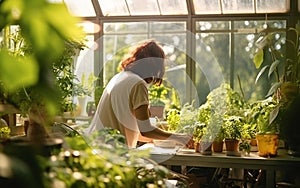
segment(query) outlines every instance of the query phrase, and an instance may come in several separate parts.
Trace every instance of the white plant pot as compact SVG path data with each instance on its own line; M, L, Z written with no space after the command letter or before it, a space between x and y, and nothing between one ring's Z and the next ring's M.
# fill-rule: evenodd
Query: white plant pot
M89 99L85 96L86 97L78 97L78 104L80 107L80 116L88 116L86 108L87 108L87 99Z

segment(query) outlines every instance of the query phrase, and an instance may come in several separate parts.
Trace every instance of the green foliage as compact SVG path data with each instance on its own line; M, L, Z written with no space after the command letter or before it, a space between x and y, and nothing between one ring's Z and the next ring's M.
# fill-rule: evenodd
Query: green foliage
M168 130L174 132L172 131L176 131L180 125L180 110L176 109L170 109L167 114L166 118L168 125Z
M279 119L278 112L279 109L278 102L273 99L275 98L270 97L264 100L257 101L251 104L250 110L247 114L247 119L246 121L250 124L257 127L259 133L278 133L279 129L278 124L278 117Z
M283 42L285 38L282 32L278 31L272 31L267 29L262 32L260 36L256 42L257 49L253 59L253 63L255 64L256 68L260 70L256 77L255 84L261 78L263 74L267 73L269 80L274 74L275 80L272 85L267 94L267 96L273 95L280 87L282 83L286 82L290 82L299 85L300 71L299 65L300 61L299 50L299 28L288 28L286 38L286 44ZM281 50L286 45L289 50L285 52ZM276 46L280 46L282 48L277 48ZM264 64L263 68L261 66Z
M165 86L162 83L160 86L152 85L150 86L149 91L149 97L150 103L151 105L160 106L164 106L167 98L166 97L170 89Z
M124 136L120 135L119 131L107 128L100 131L86 142L81 136L73 137L67 137L66 139L69 149L62 151L61 155L57 156L56 160L51 160L49 164L49 170L47 174L51 180L59 184L68 187L97 187L101 188L116 187L134 187L138 188L151 187L166 187L163 181L171 175L167 168L151 162L146 159L149 155L148 151L138 150L131 150L121 144L125 141Z
M82 91L80 93L84 92L80 84L77 83L78 79L74 73L74 57L76 57L77 53L85 47L84 41L65 41L65 45L63 54L53 63L52 68L56 81L56 82L61 94L61 112L65 112L68 111L72 112L73 111L75 106L73 103L73 96L78 93L78 91ZM73 92L77 91L77 93Z
M258 131L257 124L255 123L249 123L245 122L247 121L246 119L242 127L241 134L242 139L248 139L246 140L255 139L256 135L256 134ZM247 118L248 117L244 118L247 119Z
M247 108L247 104L243 97L236 91L235 91L231 88L229 84L225 83L222 83L219 87L211 91L207 97L207 102L211 107L212 112L213 116L221 116L221 117L225 115L236 115L243 114L245 108Z
M244 140L243 139L241 143L239 143L239 151L242 151L247 152L245 153L249 155L251 150L251 146L249 142Z
M208 141L218 140L221 141L226 137L235 138L241 138L242 127L244 122L244 116L245 110L249 107L240 94L230 88L229 84L223 83L217 88L213 90L208 94L206 103L203 104L198 108L193 107L193 104L187 104L183 106L180 112L175 110L169 112L167 117L167 121L169 126L169 131L182 132L192 134L195 140L198 141L202 139Z
M240 138L241 130L241 122L244 115L245 109L247 109L248 105L247 103L239 93L231 89L227 83L222 83L219 87L214 89L208 94L206 103L205 103L199 107L199 120L204 123L208 126L209 134L213 136L216 140L220 141L226 138L233 137ZM231 124L239 123L239 125L233 125L233 128Z
M5 127L0 127L0 141L4 141L8 139L9 137L10 139L10 135L11 131L9 127L7 126L3 126Z
M181 109L180 111L176 109L173 109L169 111L167 115L167 119L168 125L169 125L168 130L173 132L186 133L192 134L195 126L197 125L198 121L198 109L193 106L193 104L185 104Z
M230 116L225 116L224 118L224 122L223 126L225 131L225 136L224 134L225 139L234 139L238 140L242 138L242 128L244 124L242 117L238 116L234 116L232 115Z
M93 91L94 91L94 84L97 79L98 78L94 76L93 73L90 73L86 79L86 75L83 73L82 75L81 82L80 82L75 90L73 90L75 95L78 96L91 96Z
M19 26L26 45L31 47L27 49L26 54L20 53L11 53L6 45L0 49L0 90L6 93L0 97L5 99L5 101L13 105L18 109L20 108L18 101L12 101L11 95L15 93L25 96L22 100L31 102L29 107L42 105L47 113L50 117L56 114L59 109L59 101L60 95L59 90L55 84L55 78L51 69L52 63L61 56L64 50L65 41L72 40L76 41L82 39L83 35L82 30L76 26L79 20L71 16L63 3L50 3L45 0L26 1L22 0L6 0L1 3L0 10L0 31L13 25ZM14 48L13 51L24 50L20 48ZM20 46L15 43L14 47Z

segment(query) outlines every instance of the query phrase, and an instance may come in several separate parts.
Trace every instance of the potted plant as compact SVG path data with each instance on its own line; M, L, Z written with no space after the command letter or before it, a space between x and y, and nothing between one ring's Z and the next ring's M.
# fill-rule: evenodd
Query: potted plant
M156 117L160 119L164 119L164 115L165 103L167 98L166 97L169 91L169 88L168 88L162 84L159 86L154 85L150 86L149 90L150 110L151 117Z
M278 102L271 97L268 98L264 100L258 101L257 101L251 105L252 115L253 121L257 126L257 132L256 137L258 149L258 152L259 156L268 157L272 157L277 155L277 152L279 140L279 128L278 111L278 107L277 109Z
M206 155L211 155L212 153L212 145L215 139L215 135L214 130L215 132L215 128L212 124L205 126L203 129L203 134L200 140L200 153Z
M198 108L194 107L194 104L188 104L188 103L184 105L183 106L180 110L176 109L171 109L168 111L166 119L168 127L167 128L168 131L180 133L186 133L192 135L195 133L197 126L199 130L199 125L203 125L199 122L198 117ZM195 147L191 146L190 149L195 149ZM196 139L201 138L198 136L199 137L194 139Z
M63 54L55 61L54 62L52 66L52 70L55 77L56 82L61 94L61 101L60 107L61 105L60 113L69 112L69 113L73 113L75 109L76 106L73 99L76 93L81 93L86 91L80 86L77 76L74 73L74 60L78 55L80 51L81 50L86 47L84 43L84 41L77 41L67 40L69 41L65 41L65 45Z
M224 130L222 125L223 117L223 116L215 111L215 114L211 109L211 104L208 102L205 103L199 107L198 115L198 119L200 123L201 122L207 125L208 125L209 130L208 132L210 135L210 142L212 142L212 148L214 152L221 152L223 151L224 135Z
M295 117L300 115L299 112L296 116L294 110L288 109L293 107L292 103L296 101L299 96L300 65L299 46L299 27L297 24L296 27L291 27L286 30L286 46L285 51L279 50L274 46L278 45L285 46L281 37L279 31L270 31L267 29L257 42L258 46L253 62L255 63L256 67L261 69L258 74L256 80L260 78L263 73L268 71L268 77L271 78L274 74L276 79L275 79L267 95L268 96L272 96L278 101L277 106L277 111L280 127L280 134L293 153L300 153L300 148L291 149L296 145L300 143L300 139L296 136L290 136L291 134L298 135L300 134L296 121ZM272 58L270 63L267 61L265 53L269 53ZM265 66L261 68L263 62L266 62Z
M214 152L220 153L223 152L224 143L225 135L225 130L223 126L221 125L223 124L220 124L220 128L218 130L218 132L217 132L212 144L212 148Z
M236 116L232 115L230 116L226 116L224 119L224 125L223 123L224 130L225 136L224 134L225 140L226 151L227 155L236 155L239 150L238 151L238 146L242 136L242 127L244 123L243 122L243 118L240 116Z
M229 85L223 82L221 85L213 90L208 94L206 103L200 106L199 111L199 122L203 122L211 127L211 132L215 140L213 148L218 152L222 152L223 148L223 142L226 137L232 137L228 131L230 130L229 127L225 126L229 121L228 117L235 117L239 116L242 117L246 108L247 108L247 104L239 93L231 89ZM227 129L227 134L226 132Z
M193 135L194 145L195 152L199 152L201 153L203 152L205 147L205 143L204 143L205 141L203 137L205 133L207 130L207 128L205 124L201 123L197 122L199 123L194 124L193 134L191 135Z
M78 114L81 116L88 116L87 111L88 97L91 97L93 92L94 92L94 84L97 79L93 74L94 73L90 73L86 79L86 75L83 73L81 77L81 78L80 82L76 83L79 85L75 88L74 89L74 95L77 96L78 104L80 113Z

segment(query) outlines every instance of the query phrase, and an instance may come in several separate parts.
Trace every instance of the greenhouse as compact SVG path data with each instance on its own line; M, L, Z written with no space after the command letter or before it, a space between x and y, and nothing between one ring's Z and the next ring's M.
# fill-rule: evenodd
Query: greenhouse
M210 187L214 188L233 187L247 188L252 187L300 187L300 131L299 127L300 81L299 29L300 19L300 1L296 0L33 0L0 0L0 162L0 187L29 187L33 188L72 187L138 187Z

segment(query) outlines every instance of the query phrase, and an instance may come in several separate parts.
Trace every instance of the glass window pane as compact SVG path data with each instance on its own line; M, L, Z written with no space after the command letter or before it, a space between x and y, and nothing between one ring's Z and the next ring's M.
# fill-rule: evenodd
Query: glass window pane
M162 44L166 57L165 65L166 69L164 77L164 84L170 86L175 89L174 90L178 96L181 106L188 102L186 88L188 83L192 83L186 73L186 60L187 56L186 49L186 35L184 31L183 32L174 34L173 33L163 34L164 33L158 34L158 33L151 35L151 38L155 38L157 40ZM170 101L173 102L175 101Z
M277 37L281 37L280 43L276 44L276 48L284 49L285 38L284 31L279 30L286 28L286 22L284 21L268 20L267 22L264 20L251 20L247 21L234 21L232 26L230 27L230 22L196 22L197 26L196 43L196 65L201 68L197 68L196 77L196 85L200 101L200 102L204 100L210 89L213 89L212 85L218 83L214 80L223 79L229 84L233 79L233 87L236 91L241 92L238 77L240 80L244 95L247 100L263 99L267 93L270 87L270 82L267 75L257 83L255 85L255 79L259 71L255 67L253 60L253 56L256 49L255 41L256 41L259 34L258 32L265 28L267 23L269 28L273 28L279 29ZM222 25L223 31L215 29ZM228 29L232 27L232 31ZM233 54L231 52L233 46ZM271 60L265 62L273 62ZM219 71L217 74L215 70ZM216 77L220 75L223 77ZM233 31L232 35L229 34ZM235 55L232 58L231 55Z
M181 14L188 14L187 7L186 1L180 0L158 0L161 11L162 14L164 15Z
M76 16L83 17L91 17L96 16L96 14L93 6L91 2L92 1L80 0L75 0L77 1L71 0L64 0L68 8L71 13L72 14Z
M166 32L172 33L177 32L181 32L181 33L185 31L186 29L186 22L153 22L150 24L151 28L151 32L154 33L158 32L158 33L163 31Z
M196 86L198 93L200 104L206 101L206 97L211 90L219 86L223 82L229 83L230 65L229 49L230 49L229 43L230 39L228 33L197 33L196 36L196 54L195 58L196 64Z
M289 0L257 0L256 6L257 13L275 13L288 12L289 8Z
M119 64L124 57L125 54L127 54L131 47L135 45L139 42L146 39L148 35L144 34L127 34L125 35L119 34L117 35L106 35L103 39L104 50L103 51L103 56L104 72L103 70L104 76L103 74L104 85L106 85L111 78L118 72L118 68Z
M98 0L99 3L103 14L105 16L116 16L129 15L129 13L126 5L125 0Z
M237 32L234 36L234 73L233 77L235 78L234 83L234 88L240 88L237 78L239 76L241 84L246 100L264 99L267 93L270 88L270 80L268 76L266 72L256 84L255 79L259 71L259 70L255 68L253 61L253 56L256 50L256 45L255 43L260 35L259 30L265 28L266 21L262 20L252 21L234 21L234 29L237 29ZM282 29L286 27L285 21L276 21L268 21L267 23L269 28L278 29ZM285 36L284 31L278 31L278 36L282 37L281 42L277 43L275 48L279 49L284 50ZM264 59L266 60L261 67L265 66L267 62L273 62L270 56L266 52ZM249 30L250 28L254 28L253 30ZM258 30L255 28L259 28Z
M198 21L200 22L196 22L196 31L200 31L217 30L224 30L228 31L229 29L229 22L219 21Z
M97 33L100 31L100 27L99 25L92 22L86 21L78 24L81 28L82 26L83 31L88 34Z
M159 15L160 13L157 2L156 0L127 0L127 2L130 12L131 15Z
M81 82L82 76L83 74L87 77L92 74L94 75L94 66L95 62L94 57L95 41L94 35L88 35L85 37L86 41L85 44L87 47L80 51L78 58L76 58L74 64L75 62L74 69L74 73L80 82ZM91 97L88 97L88 101L94 101L94 97L93 96L89 96Z
M268 28L281 29L286 28L286 22L284 21L277 21L267 20L269 21L263 20L247 20L243 21L235 21L234 24L234 28L239 30L237 31L240 32L258 32L264 29ZM249 29L253 29L254 30L249 30Z
M221 12L221 10L219 0L193 0L194 7L195 9L195 13L198 14L220 14Z
M186 57L186 22L128 22L126 23L104 23L104 48L103 53L104 71L104 85L118 71L117 68L120 62L131 47L140 42L147 39L155 39L162 45L166 55L166 73L164 77L166 84L170 84L176 89L177 93L180 93L180 101L183 103L187 102L186 97L186 78L187 78L185 69ZM173 31L170 34L169 31Z
M247 13L254 13L254 0L222 0L222 5L223 13L225 14L230 13L230 14Z
M104 23L103 25L104 29L104 33L107 34L120 34L120 33L124 34L145 33L147 32L147 23L145 22L129 22L127 23Z

